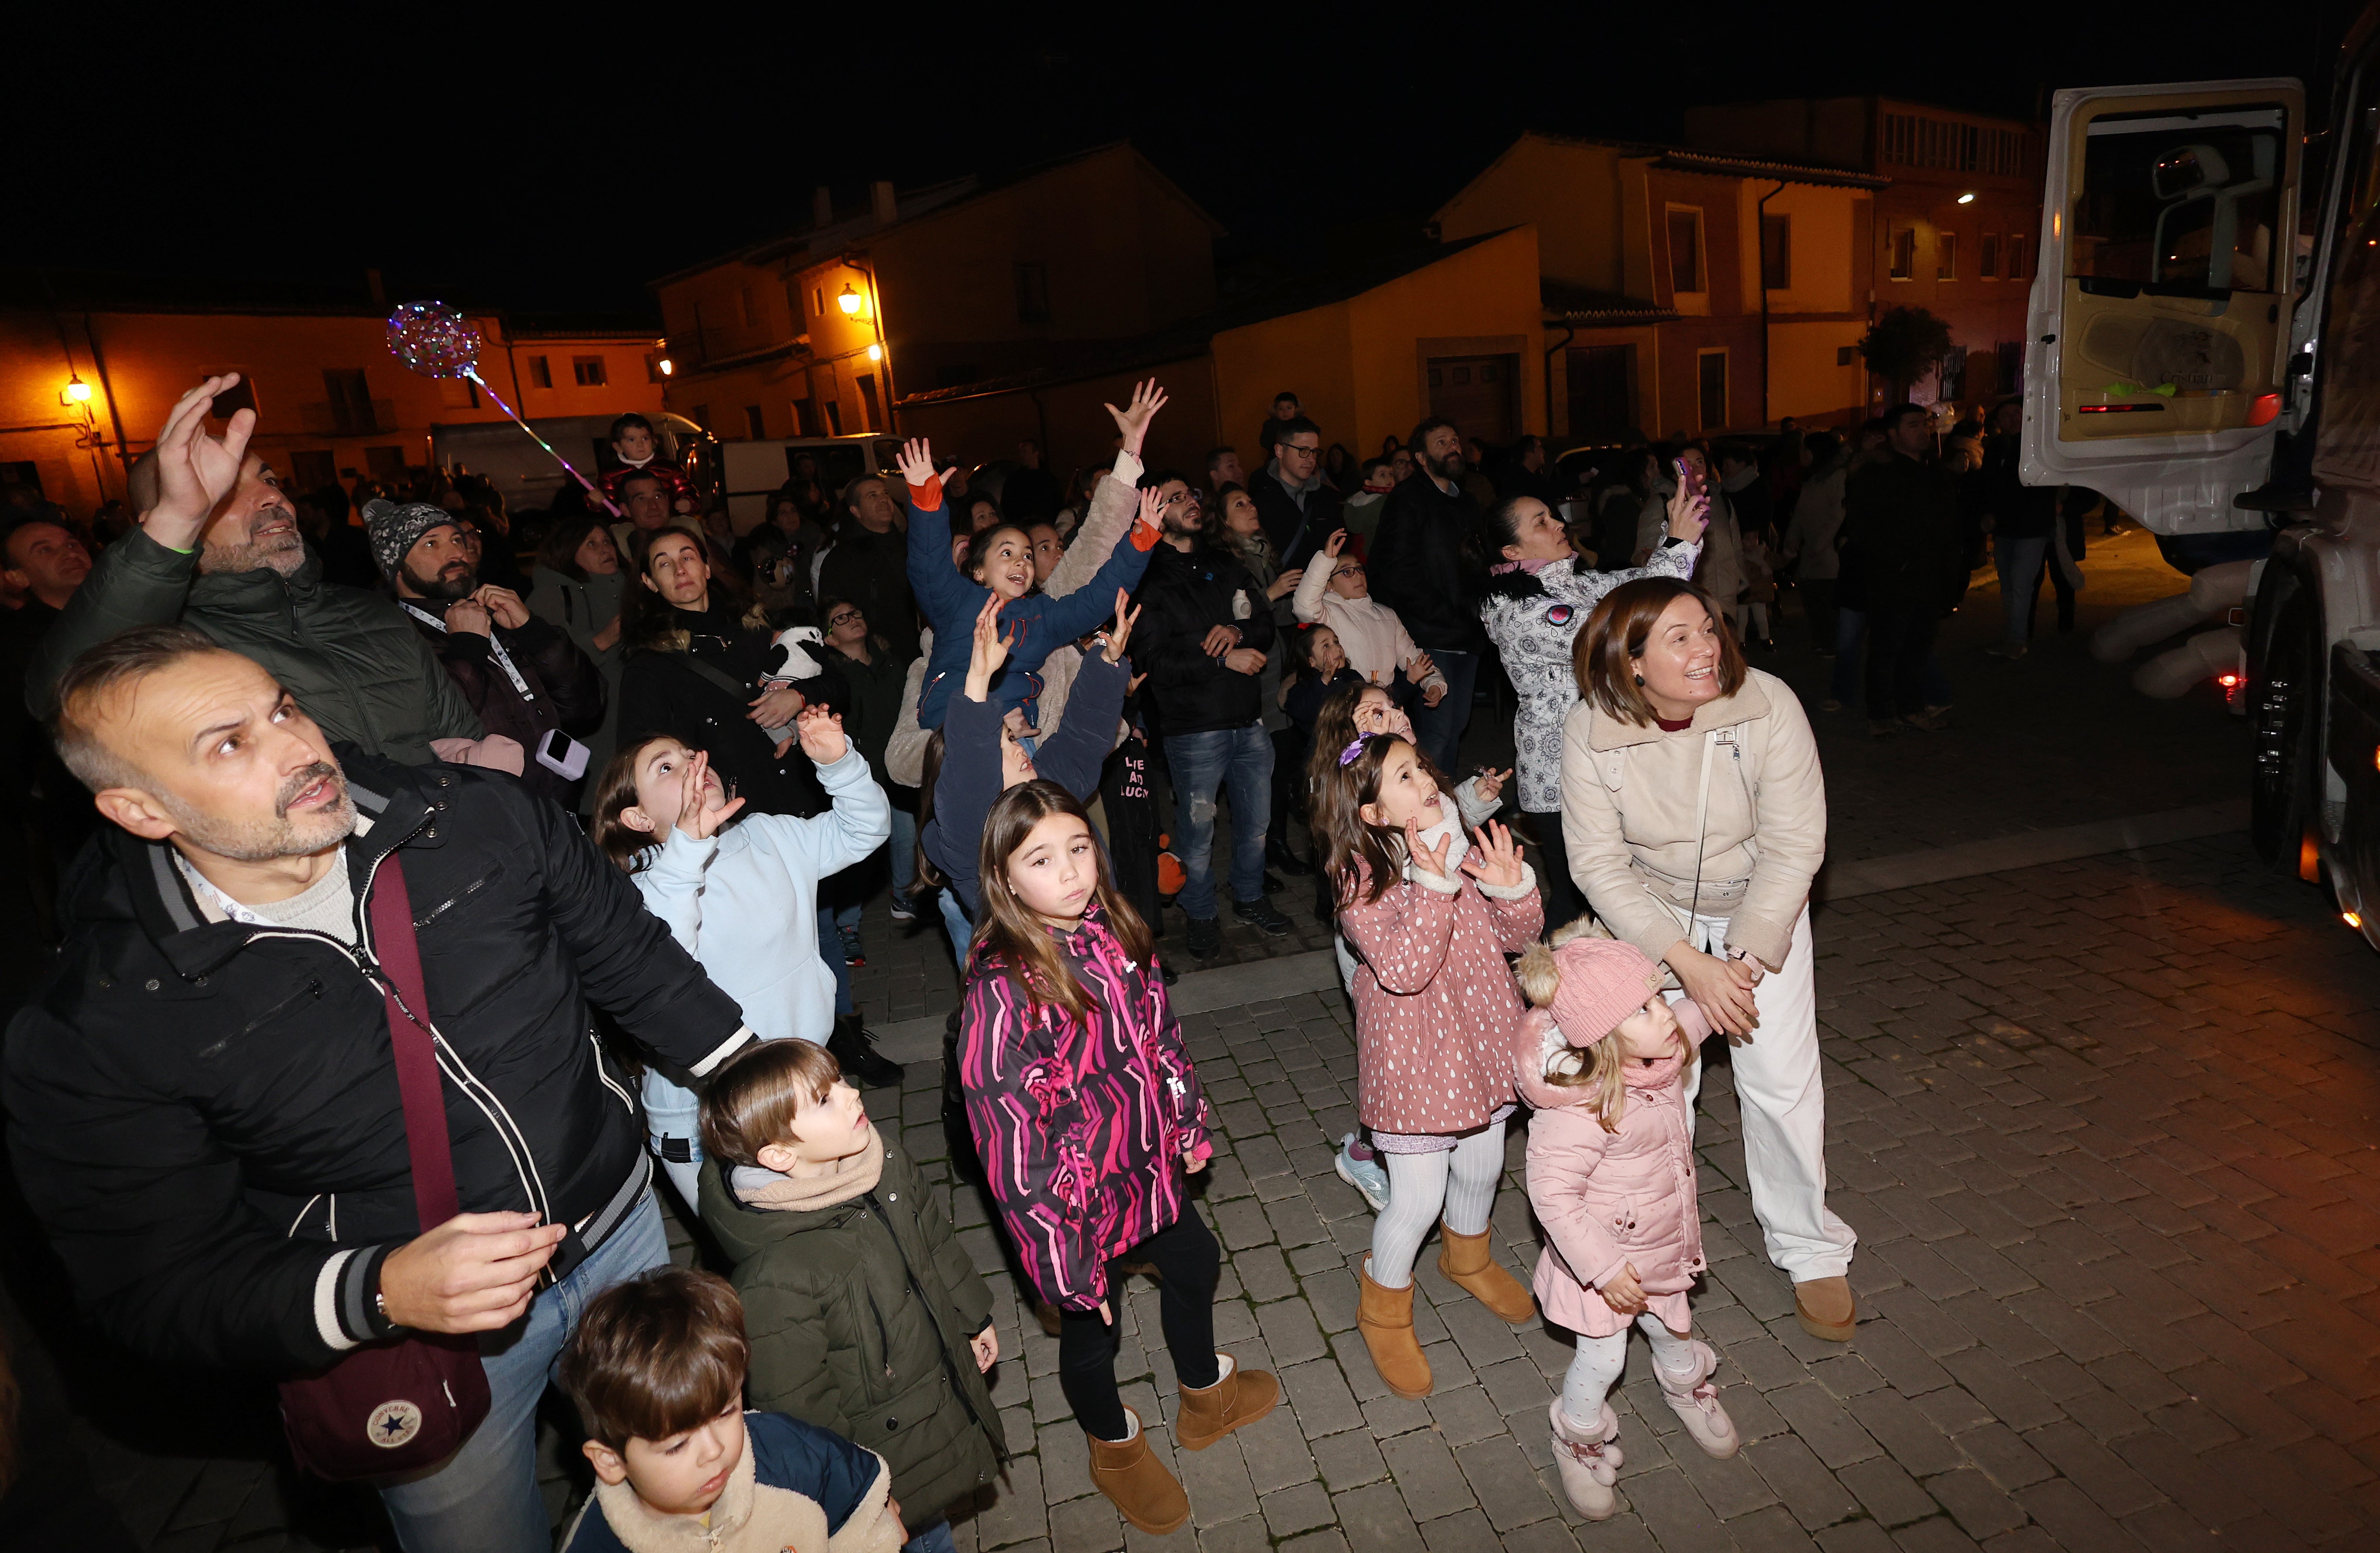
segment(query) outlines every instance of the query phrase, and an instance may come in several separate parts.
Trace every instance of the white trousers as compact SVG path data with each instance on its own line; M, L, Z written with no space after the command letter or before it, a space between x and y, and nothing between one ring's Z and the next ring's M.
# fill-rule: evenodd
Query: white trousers
M1769 1260L1797 1282L1846 1274L1857 1236L1851 1227L1826 1207L1825 1103L1815 1022L1814 946L1806 905L1795 922L1787 960L1779 970L1765 975L1754 992L1759 1020L1751 1037L1729 1041L1751 1200ZM1728 919L1696 916L1689 937L1695 948L1724 956ZM1695 1064L1685 1095L1691 1125L1703 1066Z

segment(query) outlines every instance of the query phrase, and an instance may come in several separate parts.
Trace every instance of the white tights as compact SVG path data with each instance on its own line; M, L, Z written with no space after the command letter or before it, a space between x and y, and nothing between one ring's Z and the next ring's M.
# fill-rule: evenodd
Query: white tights
M1599 1420L1604 1401L1624 1369L1628 1334L1624 1331L1602 1337L1577 1336L1577 1352L1566 1373L1560 1395L1565 1417L1582 1428L1594 1428ZM1650 1340L1655 1364L1674 1377L1683 1377L1696 1367L1691 1339L1671 1332L1658 1316L1648 1311L1636 1317L1636 1325Z
M1496 1188L1503 1168L1505 1124L1500 1122L1458 1142L1453 1149L1421 1154L1378 1153L1390 1179L1390 1203L1376 1220L1369 1277L1382 1288L1395 1289L1408 1286L1421 1244L1440 1217L1456 1234L1476 1234L1486 1231Z

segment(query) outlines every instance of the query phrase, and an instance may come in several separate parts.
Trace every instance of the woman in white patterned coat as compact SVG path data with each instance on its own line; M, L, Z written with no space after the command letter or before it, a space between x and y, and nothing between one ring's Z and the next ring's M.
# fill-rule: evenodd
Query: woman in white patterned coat
M1621 584L1649 576L1691 578L1701 550L1708 498L1671 491L1663 534L1642 569L1599 572L1573 549L1560 522L1541 500L1523 494L1500 503L1481 518L1481 547L1492 574L1479 608L1488 633L1519 697L1514 732L1520 807L1530 818L1546 862L1539 873L1549 927L1570 921L1585 909L1567 867L1560 815L1560 775L1565 718L1579 698L1572 667L1572 640L1597 602Z

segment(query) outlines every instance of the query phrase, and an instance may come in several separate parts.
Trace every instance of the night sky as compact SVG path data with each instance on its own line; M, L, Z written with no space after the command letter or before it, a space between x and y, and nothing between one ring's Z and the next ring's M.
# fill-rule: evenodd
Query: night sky
M1391 28L1382 8L1280 6L1256 10L1067 10L1029 31L938 8L870 7L651 6L624 22L595 7L537 6L536 24L434 6L218 11L156 25L113 7L9 23L14 64L0 90L12 155L0 264L346 290L362 300L366 268L383 270L392 297L428 295L521 312L651 312L647 280L807 220L813 185L829 182L848 208L880 176L906 186L1018 165L1127 137L1231 228L1226 273L1296 272L1409 238L1431 209L1524 128L1668 140L1689 104L1761 97L1882 92L2031 117L2058 86L2295 73L2322 93L2357 0L2124 6L2088 3L1941 6L1694 6L1664 1L1645 6L1445 7L1424 30Z

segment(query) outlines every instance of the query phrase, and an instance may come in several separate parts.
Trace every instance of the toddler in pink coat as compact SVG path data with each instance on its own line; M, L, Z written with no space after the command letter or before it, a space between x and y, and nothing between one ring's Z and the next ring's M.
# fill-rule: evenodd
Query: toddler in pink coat
M1670 1005L1661 994L1662 973L1642 952L1623 941L1585 936L1584 918L1523 956L1517 969L1533 1007L1518 1026L1515 1054L1519 1094L1536 1110L1529 1124L1526 1170L1528 1195L1549 1240L1536 1268L1533 1292L1548 1317L1577 1334L1577 1351L1550 1413L1554 1454L1565 1489L1580 1514L1599 1521L1616 1511L1617 1418L1605 1399L1622 1372L1631 1320L1651 1341L1656 1377L1667 1402L1703 1451L1721 1460L1735 1455L1741 1442L1709 1380L1718 1360L1708 1344L1692 1339L1688 1292L1704 1268L1694 1153L1682 1080L1711 1027L1691 999Z

